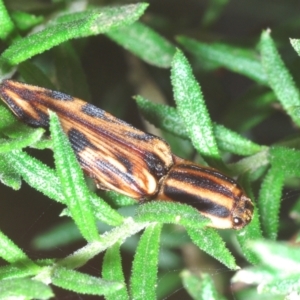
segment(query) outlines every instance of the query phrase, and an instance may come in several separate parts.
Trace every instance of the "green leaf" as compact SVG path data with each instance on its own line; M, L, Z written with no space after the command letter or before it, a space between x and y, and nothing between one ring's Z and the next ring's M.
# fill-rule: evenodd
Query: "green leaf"
M49 286L41 282L35 280L29 279L12 279L4 280L0 281L0 289L1 299L44 299L48 299L54 296L53 292Z
M53 141L54 154L56 170L61 183L63 193L66 199L68 207L74 220L85 239L91 241L99 239L99 235L97 230L95 218L89 196L89 191L86 185L83 174L71 146L60 125L58 117L54 113L50 112L50 130Z
M131 4L118 7L105 7L98 9L88 10L67 15L61 16L53 23L44 29L36 33L30 35L22 39L18 40L14 43L1 54L1 63L7 63L11 65L16 65L28 59L37 54L39 54L70 39L79 38L100 34L117 27L127 25L135 21L141 16L148 5L145 3L139 3L137 4Z
M121 244L117 243L114 245L106 251L103 262L102 269L102 275L103 279L110 281L116 281L121 282L124 284L122 289L118 290L111 294L106 296L106 300L128 300L129 296L126 288L124 275L122 269L120 250L120 245Z
M176 109L172 107L165 105L152 102L148 100L141 96L136 96L135 99L140 111L147 120L158 128L165 130L181 138L189 139L188 133Z
M296 86L292 77L289 71L284 64L280 56L270 35L270 30L262 32L260 43L261 59L262 65L267 76L269 84L286 112L297 125L300 126L300 116L299 112L300 104L300 97L299 90Z
M132 269L132 273L130 281L131 297L133 299L138 300L138 299L142 300L146 299L149 300L153 299L153 300L157 299L156 294L157 279L158 265L158 259L160 236L162 225L158 224L153 224L146 228L139 242L134 259Z
M26 277L37 275L42 271L41 267L38 266L33 264L29 265L28 263L21 261L17 262L17 263L0 267L0 280L7 279L23 278Z
M237 174L247 173L246 172L252 173L260 169L260 168L268 166L270 162L269 159L269 149L265 147L265 150L259 152L251 156L242 159L235 163L229 165L229 167L232 173Z
M270 148L270 157L269 157L271 165L282 172L286 177L290 177L295 176L300 177L300 151L283 147L275 146Z
M126 196L114 191L104 191L105 197L105 199L108 199L109 203L112 203L117 206L125 206L134 205L138 202L136 200L127 196Z
M17 150L11 152L6 154L6 159L11 167L12 166L17 173L22 176L22 177L29 185L55 201L65 204L66 202L65 196L62 193L59 180L55 173L53 169L50 168L41 162L34 158L29 156L27 153Z
M257 53L252 50L244 49L224 44L211 44L203 43L199 41L183 36L178 36L177 41L185 48L201 61L208 61L213 63L220 67L224 67L236 73L238 73L250 78L259 83L267 84L267 78L265 73L263 72L262 67L259 61Z
M53 200L66 204L66 199L62 192L60 182L54 170L45 165L36 159L21 151L14 151L5 154L5 159L8 163L9 166L14 168L14 172L21 175L28 184ZM89 200L92 204L94 213L97 218L106 223L115 226L121 224L123 220L122 216L118 212L114 210L100 198L93 193L89 192Z
M215 286L214 282L209 274L205 273L200 273L198 276L193 274L190 271L186 270L181 273L181 277L183 282L184 287L192 298L192 299L197 300L208 300L206 299L215 300L225 300L218 292Z
M213 133L212 123L210 119L200 87L193 75L191 67L181 51L177 50L172 62L171 75L174 97L177 105L177 109L192 142L197 151L203 156L219 163L221 159Z
M175 47L169 42L160 35L150 28L140 22L136 22L128 26L109 31L106 35L111 39L143 60L150 64L158 67L167 68L171 65L172 58L175 52Z
M88 245L77 251L73 254L63 259L58 262L59 265L68 267L69 268L77 268L83 265L88 261L101 252L105 250L113 245L118 242L123 241L127 238L142 230L150 224L149 222L139 223L134 222L131 217L124 220L123 224L115 228L108 232L105 232L101 237L101 242L98 241L90 243Z
M281 199L282 190L284 182L284 175L279 169L275 167L271 167L266 175L263 180L260 191L259 190L258 203L259 210L261 217L262 227L266 237L275 240L277 236L279 223L279 215Z
M103 295L107 295L111 294L120 289L123 288L123 284L119 282L107 281L100 278L94 277L77 271L71 270L62 267L58 267L53 270L52 277L52 283L59 287L79 293L83 294L96 295L100 296Z
M188 234L192 240L194 244L198 246L202 250L210 255L225 265L230 269L235 270L239 268L236 264L235 259L228 249L226 247L224 242L220 236L217 231L211 228L200 229L189 227L191 228L186 228Z
M298 39L294 39L290 38L290 42L294 49L296 51L299 56L300 56L300 40Z
M31 132L25 136L11 140L3 139L0 138L0 153L11 152L9 151L21 149L36 143L40 141L45 131L43 128L39 128L35 130L31 130Z
M246 156L248 155L252 155L259 152L264 150L268 148L267 147L259 145L247 139L235 132L227 128L222 125L214 124L214 132L218 145L219 148L223 150L234 154Z
M8 108L4 106L0 105L0 116L1 114L0 123L0 129L3 134L8 137L14 139L3 143L3 152L5 152L18 149L23 148L27 146L32 146L40 141L41 137L45 130L41 128L36 129L32 128L17 120L16 118Z
M15 170L8 161L7 159L7 155L5 154L0 154L0 180L3 184L8 186L15 190L16 190L20 189L21 185L21 179L17 171L15 171Z
M188 134L175 108L165 105L154 103L138 95L135 99L137 103L139 108L146 119L157 127L167 131L181 138L188 139ZM232 153L240 155L251 155L256 153L266 148L257 144L245 138L233 131L223 126L214 123L213 126L214 135L215 135L218 146L223 150Z
M300 177L300 151L295 150L282 147L271 147L269 153L269 159L272 166L265 177L261 186L258 203L259 207L264 231L267 237L271 239L276 239L278 231L279 221L280 203L281 205L282 191L285 177L290 177L295 176Z
M202 228L210 223L210 220L204 217L194 208L189 205L177 203L158 201L153 201L139 206L136 213L137 215L135 219L136 221L141 222L139 221L146 222L144 221L155 222L168 223L191 227L196 228Z
M5 235L0 231L0 246L1 244L0 251L0 257L6 261L10 263L23 262L23 263L28 265L29 266L34 266L35 264L29 260L29 259L23 251Z

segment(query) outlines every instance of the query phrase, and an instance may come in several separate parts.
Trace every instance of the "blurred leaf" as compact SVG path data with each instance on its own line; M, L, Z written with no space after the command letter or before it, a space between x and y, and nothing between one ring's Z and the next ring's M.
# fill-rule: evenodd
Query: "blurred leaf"
M182 288L181 280L180 279L178 270L173 270L172 272L168 272L164 273L160 276L159 277L157 291L157 299L164 299L174 292L175 291Z
M300 285L300 281L299 278L300 274L290 276L284 279L276 279L272 281L266 283L259 286L259 291L262 293L267 293L283 295L287 295L288 296L284 299L295 299L299 298ZM288 297L290 296L291 298Z
M13 32L15 27L8 13L3 1L0 1L0 39L2 40L6 40Z
M202 23L204 27L210 26L215 22L217 22L218 18L220 18L221 15L226 6L229 2L229 0L212 0L208 2L208 7L206 8L204 16L202 18Z
M11 17L14 23L19 30L23 31L28 30L44 21L44 17L42 16L38 16L21 11L12 11L11 13Z
M53 292L49 286L41 282L27 278L25 279L12 279L4 280L0 281L0 290L1 298L6 300L11 299L48 299L54 296Z
M300 221L300 200L298 199L295 204L292 208L290 212L290 217L296 221L298 224ZM299 242L300 235L298 233L298 238L296 242Z
M136 22L128 26L109 31L106 35L111 39L143 60L152 65L159 67L166 68L170 67L173 56L175 52L175 48L170 42L165 39L160 35L150 28L140 22Z
M61 224L55 226L35 237L32 244L35 249L42 250L49 250L54 249L58 247L62 247L80 239L82 239L80 232L73 222L65 222Z
M217 290L212 279L209 274L205 273L198 274L200 275L198 276L193 274L189 271L186 270L181 273L181 275L184 287L192 298L192 299L197 300L208 300L206 299L215 300L225 300L225 298L220 295Z
M73 95L86 101L90 103L90 94L85 73L81 64L80 59L78 55L70 42L65 42L54 49L55 53L55 66L59 90L68 94Z
M276 270L281 273L282 276L294 274L300 274L300 262L299 249L300 248L283 243L260 240L259 241L251 242L250 245L251 248L256 254L259 258L261 263L262 263L269 268Z
M243 282L249 284L256 284L258 293L267 294L267 295L272 294L290 295L299 293L299 287L300 265L299 252L298 248L287 244L263 240L249 242L249 246L259 259L260 260L260 264L256 266L248 268L238 271L231 281L236 282Z
M239 132L243 132L248 131L252 129L256 126L260 124L269 117L270 117L273 112L272 105L275 102L276 98L273 92L269 92L261 91L257 87L245 94L231 105L226 111L222 119L224 124L228 127L234 130Z
M29 61L24 61L18 65L18 70L22 77L26 83L34 85L41 86L45 88L52 89L54 90L55 88L54 84L50 81L49 77L39 68L36 65Z

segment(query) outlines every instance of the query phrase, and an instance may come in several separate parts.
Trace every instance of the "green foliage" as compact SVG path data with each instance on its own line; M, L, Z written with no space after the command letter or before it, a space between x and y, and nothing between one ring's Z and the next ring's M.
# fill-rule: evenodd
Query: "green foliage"
M112 191L101 192L101 198L88 185L56 115L51 112L50 139L43 128L30 128L20 122L0 103L0 182L18 191L23 180L32 188L65 207L61 215L71 221L61 224L54 224L34 238L33 247L39 251L60 248L77 241L88 243L63 257L60 253L52 259L36 260L26 247L9 236L5 225L0 233L0 257L5 263L0 266L0 299L49 299L54 296L51 285L79 294L103 296L107 299L163 299L183 288L191 299L226 299L215 282L215 271L226 283L232 275L232 284L243 282L246 286L233 295L238 299L288 299L300 293L299 279L300 271L299 251L292 243L299 241L300 199L286 206L285 189L299 189L300 177L300 148L299 129L300 121L299 64L300 42L292 36L280 36L280 29L273 34L268 30L253 38L259 45L243 38L234 45L225 36L220 40L213 32L212 25L219 20L230 2L225 0L211 0L192 39L183 19L175 23L161 12L157 14L147 3L101 7L94 1L54 1L50 4L41 3L39 8L34 0L24 2L22 7L7 6L0 0L0 37L1 41L0 69L1 79L14 77L25 82L62 91L88 101L98 97L98 84L103 90L103 106L120 98L116 111L130 111L132 102L127 102L128 81L142 95L135 97L137 106L144 117L155 126L174 148L189 160L195 159L219 168L237 177L251 199L258 198L252 222L239 232L219 231L206 227L209 221L190 206L177 203L157 201L134 206L134 200ZM219 82L223 75L223 69L251 82L250 87L235 101L229 103ZM102 265L92 265L97 274L92 275L76 269L85 265L100 254L104 253ZM34 157L41 149L53 150L54 168ZM101 62L102 46L109 42L119 54ZM296 59L281 57L278 46L290 48ZM86 52L91 43L93 51L90 69L85 64L89 58ZM104 74L105 79L98 83L98 74L109 64ZM299 32L300 22L296 19L289 25ZM176 102L164 101L163 92ZM24 211L24 216L35 208L28 203L28 212ZM12 213L2 210L1 221L7 215ZM131 268L125 258L132 257ZM176 49L173 43L175 38L180 48ZM1 200L7 197L5 191L1 193ZM266 129L262 138L257 132ZM192 157L191 144L197 157ZM278 234L284 242L276 242ZM13 207L15 199L8 199ZM25 230L32 225L22 225ZM103 43L99 50L96 43ZM281 122L279 131L276 122ZM21 199L25 203L31 199ZM228 98L235 97L228 93ZM212 265L205 265L211 260Z

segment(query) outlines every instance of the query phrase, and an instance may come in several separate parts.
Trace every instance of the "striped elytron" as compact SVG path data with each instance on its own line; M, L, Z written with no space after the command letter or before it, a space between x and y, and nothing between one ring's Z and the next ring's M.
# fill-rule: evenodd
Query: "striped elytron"
M236 181L211 168L201 166L182 159L172 154L169 145L163 139L141 131L100 109L77 98L58 92L5 79L0 86L0 96L18 118L30 125L38 127L47 127L49 123L48 109L56 112L83 169L87 175L94 179L98 188L117 191L138 200L146 200L157 199L185 203L197 208L199 212L211 220L211 226L217 228L230 228L241 229L251 221L253 212L253 204Z

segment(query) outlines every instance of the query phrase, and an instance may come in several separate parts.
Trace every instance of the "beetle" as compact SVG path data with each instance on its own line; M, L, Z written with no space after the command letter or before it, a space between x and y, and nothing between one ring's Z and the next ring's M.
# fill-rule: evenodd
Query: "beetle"
M175 201L193 206L203 215L211 220L210 227L241 229L251 221L253 214L253 204L239 184L233 179L212 168L203 166L180 158L172 154L169 144L161 138L144 132L117 118L97 107L84 101L61 92L51 90L11 80L4 80L0 85L0 97L18 118L29 125L36 127L49 127L49 110L54 111L59 117L62 127L68 138L80 164L85 173L94 180L99 189L116 191L140 201L155 200Z

